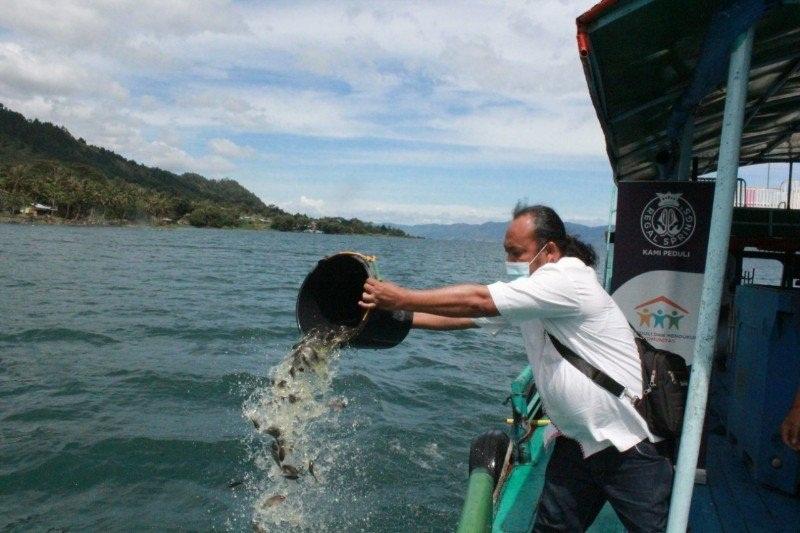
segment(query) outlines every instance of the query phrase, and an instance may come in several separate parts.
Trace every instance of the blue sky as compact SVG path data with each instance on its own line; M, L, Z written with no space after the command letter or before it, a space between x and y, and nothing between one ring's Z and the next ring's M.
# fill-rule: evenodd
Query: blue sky
M28 116L66 125L75 135L144 163L175 171L234 178L269 203L312 215L354 216L377 222L418 223L480 222L505 219L517 199L551 204L568 220L601 225L607 218L612 183L602 136L590 103L575 44L575 17L593 5L591 1L463 2L269 2L214 0L152 0L84 1L7 0L0 12L0 102Z

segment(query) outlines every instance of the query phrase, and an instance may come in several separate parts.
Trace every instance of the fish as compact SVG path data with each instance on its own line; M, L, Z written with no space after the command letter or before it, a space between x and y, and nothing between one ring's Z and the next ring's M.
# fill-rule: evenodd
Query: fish
M228 484L228 488L235 488L244 484L244 480L235 480L237 481L233 481Z
M281 494L276 494L262 501L260 505L263 508L268 508L273 507L282 503L286 500L286 496Z
M271 454L277 465L281 466L282 462L285 458L286 454L284 446L277 441L273 441L271 445Z
M311 474L315 481L319 482L319 481L314 471L314 463L313 461L309 461L308 466L308 472Z
M302 346L293 353L293 363L296 364L301 362L307 364L305 365L310 365L320 360L319 351L314 348L310 346Z
M333 398L327 403L330 409L337 412L342 410L347 407L348 403L347 398L343 397Z
M254 411L250 418L258 433L272 436L274 440L269 440L269 446L264 446L263 451L267 449L279 470L281 476L289 480L299 480L308 473L319 483L313 461L303 462L294 466L285 462L297 462L301 455L294 450L293 433L290 426L280 427L276 422L281 414L294 418L305 419L305 410L301 411L297 410L297 406L317 399L315 390L308 391L305 386L318 387L316 381L303 380L301 377L311 378L319 373L321 378L329 378L326 366L337 345L341 344L343 332L330 332L315 336L309 334L294 345L286 358L273 371L269 381L269 389L259 400L257 407L263 411L264 415ZM339 411L347 406L348 400L343 397L331 400L328 404L332 410ZM279 504L286 499L284 495L275 495L270 498L264 499L260 505L270 507ZM296 407L288 407L294 403Z
M284 463L281 467L282 475L286 478L291 480L295 480L299 479L299 472L296 467Z

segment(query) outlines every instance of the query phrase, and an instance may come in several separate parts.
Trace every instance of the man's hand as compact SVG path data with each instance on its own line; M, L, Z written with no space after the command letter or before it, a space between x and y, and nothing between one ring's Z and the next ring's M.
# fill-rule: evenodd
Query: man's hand
M800 452L800 406L796 401L794 406L788 413L781 426L781 435L784 443L791 448Z
M374 309L397 310L402 309L403 300L407 290L402 287L392 283L378 280L374 278L368 278L364 285L364 291L359 304L362 308L369 309Z
M453 285L435 289L417 290L411 290L389 282L383 282L373 278L368 278L364 285L364 289L359 305L365 309L401 310L425 313L447 317L462 318L468 318L484 316L495 316L499 314L487 287L483 285L471 284Z

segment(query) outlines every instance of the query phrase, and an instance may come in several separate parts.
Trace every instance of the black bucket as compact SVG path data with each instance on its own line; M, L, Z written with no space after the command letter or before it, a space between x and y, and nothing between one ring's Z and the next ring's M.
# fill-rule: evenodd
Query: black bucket
M331 331L341 326L358 327L358 332L348 343L351 347L366 348L389 348L397 345L404 339L410 330L413 313L402 311L389 311L373 309L368 312L360 307L358 303L363 292L363 285L368 277L377 277L373 267L374 259L354 252L343 252L322 259L308 275L302 285L297 299L296 316L299 328L304 335L312 330Z

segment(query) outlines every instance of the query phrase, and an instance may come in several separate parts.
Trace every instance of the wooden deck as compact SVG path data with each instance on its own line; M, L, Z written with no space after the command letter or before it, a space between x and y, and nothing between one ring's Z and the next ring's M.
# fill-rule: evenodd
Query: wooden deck
M725 436L713 431L708 434L706 462L707 483L695 485L689 522L691 531L704 532L800 532L800 498L761 486L754 481L743 460L738 455Z

